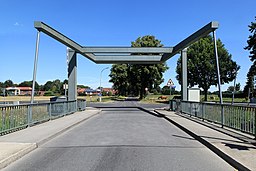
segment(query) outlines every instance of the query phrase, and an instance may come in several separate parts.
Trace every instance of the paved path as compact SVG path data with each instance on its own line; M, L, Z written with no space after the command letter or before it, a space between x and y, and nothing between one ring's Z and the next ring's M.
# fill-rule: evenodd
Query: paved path
M190 117L187 115L175 114L177 113L163 110L156 110L156 112L165 116L171 123L175 124L179 127L184 130L198 140L227 161L236 166L241 170L256 170L256 142L253 136L251 136L237 132L233 130L225 128L220 128L220 126L204 122L196 118Z
M125 171L140 170L153 171L157 170L161 171L178 170L219 170L232 171L235 169L198 141L165 119L151 112L147 112L138 108L133 108L141 104L130 102L119 102L121 103L112 104L108 107L103 108L101 113L84 122L82 122L76 126L64 132L58 136L42 144L35 150L4 169L5 170L92 170L99 171L103 170L116 171Z
M89 108L85 111L81 112L77 112L74 114L69 115L53 120L31 127L0 137L0 169L4 167L23 156L33 150L37 148L37 147L60 134L74 126L91 117L99 113L101 111L96 109Z

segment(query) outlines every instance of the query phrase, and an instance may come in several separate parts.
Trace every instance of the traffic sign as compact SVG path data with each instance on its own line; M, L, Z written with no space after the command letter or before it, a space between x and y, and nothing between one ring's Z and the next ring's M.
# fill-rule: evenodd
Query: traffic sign
M174 84L172 80L170 78L167 84L167 86L173 86Z

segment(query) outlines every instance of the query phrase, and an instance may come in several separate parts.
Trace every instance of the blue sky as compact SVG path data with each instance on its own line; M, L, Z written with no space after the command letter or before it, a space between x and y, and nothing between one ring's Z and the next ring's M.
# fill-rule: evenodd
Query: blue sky
M199 0L176 1L170 0L107 0L109 1L99 0L90 1L88 0L56 1L50 0L38 1L28 0L24 1L16 0L0 0L0 19L1 23L0 34L0 82L10 79L17 83L27 80L32 80L32 75L35 50L36 30L33 26L34 21L42 21L84 46L129 46L137 37L147 35L154 35L158 39L166 46L173 46L211 21L217 21L221 24L217 32L217 37L221 39L228 51L232 54L233 58L241 67L237 80L243 87L246 81L246 75L251 64L248 57L249 53L243 49L246 45L246 42L249 35L248 26L250 22L254 21L256 0L217 0L213 1ZM38 84L43 84L47 81L57 79L63 80L67 78L66 53L66 47L48 36L41 34L37 78ZM106 67L111 67L111 65L97 65L80 55L78 55L78 83L90 86L94 88L99 86L100 71ZM166 84L169 78L173 80L178 89L181 89L175 78L176 74L175 70L177 60L180 55L176 55L167 62L170 69L164 74L165 81L162 86ZM103 71L102 84L105 87L111 87L111 83L108 83L110 70ZM229 85L222 85L224 91ZM215 87L211 87L212 92L218 89Z

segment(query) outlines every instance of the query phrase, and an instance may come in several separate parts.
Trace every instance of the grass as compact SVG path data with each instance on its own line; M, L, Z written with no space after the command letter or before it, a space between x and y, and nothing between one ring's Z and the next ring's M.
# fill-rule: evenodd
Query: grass
M207 101L212 102L219 102L220 100L218 96L216 95L208 95L207 97ZM249 102L244 98L234 98L234 102ZM232 98L223 98L223 102L231 103L232 102ZM202 95L200 96L202 102L204 100L204 96Z
M0 102L2 102L7 101L5 102L14 101L30 101L31 99L31 97L29 96L10 96L4 97L0 96ZM127 97L118 96L120 97L114 96L102 96L102 102L109 102L115 100L122 100L126 98ZM98 102L99 96L79 96L76 98L81 99L86 99L87 102ZM34 99L36 101L50 101L50 98L55 96L35 96Z
M147 103L169 103L167 102L175 96L176 95L163 95L168 97L166 98L168 99L162 100L157 98L161 96L162 95L148 95L140 102ZM0 102L7 101L30 101L31 96L10 96L4 97L0 96ZM127 97L121 96L102 96L102 102L121 101L125 99ZM78 96L78 99L86 99L87 102L98 102L99 96ZM50 101L50 98L54 96L35 96L34 99L36 101ZM219 97L216 95L208 95L208 97L207 101L210 102L219 102ZM235 97L234 102L247 102L245 98L236 98ZM233 98L223 98L223 101L229 103L227 102L231 103L232 99ZM205 96L201 95L201 101L203 101L204 97Z
M0 96L0 100L1 102L5 101L9 102L7 101L29 101L31 100L31 96L10 96L4 97ZM35 96L34 99L35 101L50 100L51 97L54 97L52 96Z
M86 99L86 100L88 103L93 102L99 102L99 96L78 96L78 99ZM110 102L114 100L118 99L118 97L114 96L102 96L102 102Z
M176 95L163 95L167 97L167 99L162 99L164 100L158 99L161 95L148 95L143 99L142 98L141 102L146 103L168 103L170 99L171 99Z
M168 99L162 100L157 98L161 96L162 95L148 95L142 100L141 101L141 102L148 103L168 103L170 99L171 100L174 96L180 96L178 95L163 95L168 97L166 98ZM210 102L219 102L219 97L216 95L208 95L207 101ZM247 102L245 98L236 98L235 97L234 102ZM232 102L232 98L223 98L223 102L230 103ZM200 98L202 102L204 99L204 95L201 95Z

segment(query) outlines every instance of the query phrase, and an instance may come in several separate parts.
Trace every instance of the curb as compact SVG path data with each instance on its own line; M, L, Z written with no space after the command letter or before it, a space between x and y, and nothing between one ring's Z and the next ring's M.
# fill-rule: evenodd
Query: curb
M235 160L231 157L223 152L217 148L212 144L199 136L183 126L171 119L167 117L167 116L156 110L153 111L155 112L167 120L180 129L188 134L194 138L198 141L220 157L232 166L238 170L246 171L250 171L250 169L249 169L240 163Z
M30 143L32 144L27 147L19 151L4 159L0 161L0 169L2 169L10 164L15 161L27 154L32 151L38 147L36 143Z
M95 116L101 112L101 110L98 110L98 111L90 116L79 121L75 123L74 123L71 125L63 129L58 132L57 132L54 134L44 139L40 140L37 144L39 146L43 145L45 143L61 134L75 126Z
M98 110L98 111L90 116L79 121L61 130L46 138L39 141L40 142L35 143L31 143L31 145L19 151L4 159L0 161L0 169L2 169L4 168L13 162L17 160L34 150L43 144L54 138L68 130L77 125L95 116L101 112L101 110Z

